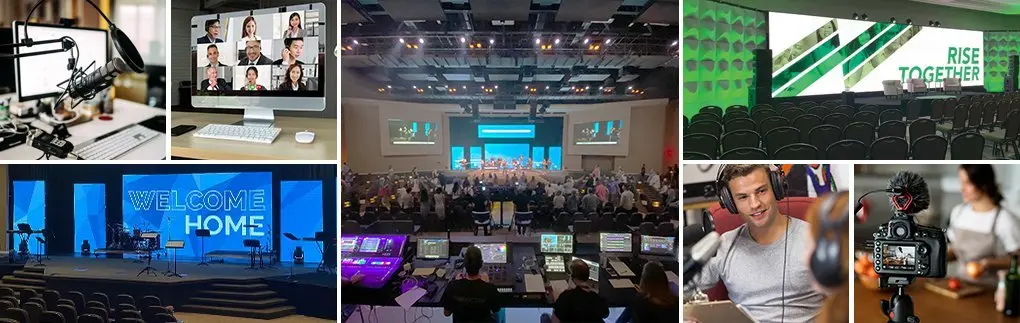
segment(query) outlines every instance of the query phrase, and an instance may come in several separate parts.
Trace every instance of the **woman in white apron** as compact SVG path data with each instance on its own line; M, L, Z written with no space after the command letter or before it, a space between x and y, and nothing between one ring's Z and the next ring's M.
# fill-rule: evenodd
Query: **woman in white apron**
M996 182L994 170L991 165L961 165L958 172L964 204L954 207L950 214L950 220L947 235L950 242L948 255L950 262L949 274L970 281L993 286L997 283L996 271L1008 269L1010 262L1010 254L1020 248L1020 227L1014 214L1003 206L1003 197ZM967 263L974 263L981 274L976 278L968 274Z

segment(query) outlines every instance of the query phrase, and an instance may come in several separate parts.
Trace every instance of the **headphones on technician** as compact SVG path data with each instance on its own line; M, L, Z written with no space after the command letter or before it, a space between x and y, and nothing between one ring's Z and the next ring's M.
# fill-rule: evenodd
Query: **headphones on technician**
M850 214L846 208L836 208L840 197L848 196L846 191L840 191L831 193L823 197L818 210L819 231L816 236L816 244L811 256L809 265L814 278L822 286L828 288L835 288L846 282L845 266L840 262L843 258L842 238L846 233Z

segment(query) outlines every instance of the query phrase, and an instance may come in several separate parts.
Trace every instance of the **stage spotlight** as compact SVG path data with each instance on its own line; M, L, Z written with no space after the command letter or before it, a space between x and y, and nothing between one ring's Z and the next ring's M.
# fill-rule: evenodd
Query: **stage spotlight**
M81 255L84 256L89 256L91 253L91 247L88 240L83 240L82 244L81 245Z
M386 89L392 89L392 86L390 85L385 86L388 88Z
M672 47L678 45L678 40L674 40L671 44L670 47Z
M897 21L895 17L891 17L890 20L890 22L895 24Z
M548 90L550 89L550 86L546 86L545 89Z
M355 39L351 41L353 42L352 43L355 45L359 45L359 42Z
M854 20L858 20L860 19L860 15L859 17L858 13L854 12L852 15L852 17Z
M429 87L427 88L432 89L432 86L430 85L427 86Z
M907 20L906 18L906 24L912 24L912 19L908 18Z
M399 38L399 42L403 44L404 42L405 44L405 42L404 38Z
M588 44L590 42L590 38L585 38L583 42L583 44Z
M558 45L559 44L561 40L558 38L557 37L554 41L555 42L553 43Z
M489 39L489 44L494 44L495 40L492 38Z
M466 86L462 86L462 89L466 89L467 87Z
M424 39L422 38L418 38L418 42L419 44L423 44L424 43Z
M537 39L536 37L535 42L536 45L540 44L541 41L538 37Z
M606 38L604 41L605 44L609 44L611 43L611 39L610 38Z
M302 265L304 260L304 253L301 246L296 246L294 251L293 254L293 264L296 265Z
M865 13L866 14L862 14L861 19L861 20L865 20L865 21L869 20L869 16Z
M466 38L464 37L460 37L460 41L461 43L465 43L466 42Z

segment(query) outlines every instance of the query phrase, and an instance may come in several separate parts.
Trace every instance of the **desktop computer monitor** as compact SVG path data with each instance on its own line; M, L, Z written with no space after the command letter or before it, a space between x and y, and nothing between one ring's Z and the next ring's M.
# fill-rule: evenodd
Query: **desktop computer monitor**
M488 264L503 264L507 263L508 257L507 243L484 243L482 244L474 244L481 250L483 263Z
M640 241L640 253L652 255L664 255L671 256L676 255L675 248L675 237L654 236L642 235Z
M76 68L84 69L89 73L108 63L110 59L109 45L109 38L106 30L38 24L31 23L27 25L23 22L15 21L13 28L13 38L20 44L27 36L37 42L42 41L59 39L66 36L71 38L77 46L76 55L77 59ZM59 85L70 78L72 72L66 67L72 52L64 52L36 56L24 57L14 60L18 96L20 102L58 96L64 92L65 85ZM61 43L53 43L15 48L15 54L33 53L61 49ZM89 65L93 67L86 69Z
M617 253L628 253L632 252L632 234L628 233L600 233L600 252Z
M332 90L332 86L326 83L326 71L331 69L326 51L327 40L334 36L333 27L328 23L326 6L320 3L194 16L191 21L192 83L192 103L193 107L241 109L245 110L244 125L271 126L274 110L293 110L320 111L325 108L325 93Z
M541 234L540 249L541 253L556 254L573 254L574 238L571 234Z
M580 259L588 265L589 269L589 279L595 281L599 281L600 266L598 262L586 260L586 259L576 257L572 257L571 261Z
M417 258L424 259L449 259L449 240L440 238L419 238L417 241Z

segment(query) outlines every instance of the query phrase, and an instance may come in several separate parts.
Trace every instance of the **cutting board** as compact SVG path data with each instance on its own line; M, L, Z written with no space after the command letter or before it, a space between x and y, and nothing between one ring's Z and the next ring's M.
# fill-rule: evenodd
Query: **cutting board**
M948 287L948 279L934 279L924 283L925 287L930 290L942 295L955 299L971 296L984 292L986 288L981 286L963 281L960 282L960 288L954 291Z

